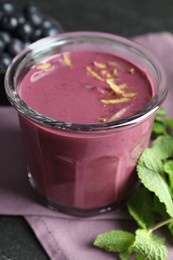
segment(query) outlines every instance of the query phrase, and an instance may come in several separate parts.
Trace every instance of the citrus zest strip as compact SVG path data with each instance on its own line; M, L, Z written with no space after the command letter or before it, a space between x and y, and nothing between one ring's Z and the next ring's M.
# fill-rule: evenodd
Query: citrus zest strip
M101 99L100 102L104 104L116 104L126 102L130 101L129 100L129 98L119 98L115 99L111 99L107 100L105 99Z
M101 81L103 81L103 79L93 70L92 69L92 68L87 66L86 69L89 74L93 77Z
M107 65L96 61L94 61L93 64L97 67L101 69L103 69L107 68Z
M69 53L63 53L64 62L65 62L67 66L72 67L72 62L69 56Z
M119 86L114 83L112 79L107 79L106 82L114 93L119 94L123 94L124 92L125 91L121 90Z
M123 97L130 98L134 97L138 94L136 93L128 92L130 93L123 93Z
M109 121L111 121L115 120L119 118L129 109L131 105L128 106L121 109L109 118Z
M35 68L40 69L48 69L52 67L52 64L50 63L46 63L42 64L37 65L37 67Z

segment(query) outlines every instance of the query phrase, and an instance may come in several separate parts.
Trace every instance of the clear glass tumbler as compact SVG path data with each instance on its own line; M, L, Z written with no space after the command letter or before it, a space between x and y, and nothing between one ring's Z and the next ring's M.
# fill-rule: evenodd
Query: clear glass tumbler
M144 148L148 146L154 117L156 111L162 103L166 96L168 90L164 72L158 61L147 51L135 43L127 39L117 36L105 33L87 32L73 32L71 33L63 33L57 36L43 39L29 46L14 59L6 74L5 85L7 97L11 103L18 112L25 153L27 162L28 174L30 182L43 196L47 205L65 213L80 216L88 216L109 211L115 208L126 199L129 194L135 187L137 180L135 169L136 162ZM119 120L106 123L90 124L77 124L59 121L47 117L35 111L24 102L20 96L20 83L28 71L36 64L59 53L70 51L97 51L112 54L130 61L133 64L145 71L154 89L154 96L145 107L133 114L125 118Z

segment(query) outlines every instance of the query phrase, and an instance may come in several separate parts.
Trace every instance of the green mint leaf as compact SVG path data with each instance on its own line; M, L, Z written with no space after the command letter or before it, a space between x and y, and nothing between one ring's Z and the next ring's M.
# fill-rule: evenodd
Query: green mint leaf
M129 258L131 255L132 253L132 249L131 251L129 247L129 250L124 252L119 253L119 256L120 260L129 260Z
M173 160L169 160L165 162L164 165L164 170L168 177L168 184L170 188L171 191L172 189L172 196L173 194Z
M160 108L157 110L155 118L157 119L160 118L165 118L167 114L167 112L163 109L165 108L160 107L162 108Z
M162 108L161 108L156 112L155 119L153 125L152 133L152 137L155 137L159 135L165 135L167 133L166 122L165 124L166 111Z
M173 237L173 222L169 224L168 227L169 230Z
M173 152L173 137L168 135L164 136L159 136L153 143L151 148L150 148L155 155L158 159L163 160L168 158L172 156Z
M167 185L163 176L164 176L163 164L160 158L164 157L162 153L156 149L156 145L155 144L155 149L153 153L153 149L149 148L144 151L141 156L138 162L137 166L137 170L138 176L142 183L146 188L152 192L154 192L157 197L159 198L160 202L164 203L166 208L167 213L172 217L173 217L173 204L171 196ZM160 141L159 144L159 149L161 148L160 145ZM168 150L167 153L168 155Z
M165 204L161 203L158 197L156 196L154 196L153 210L156 212L165 219L168 219L169 217L169 216L166 211Z
M144 257L141 255L136 253L136 257L135 260L144 260Z
M167 133L166 131L166 127L164 123L160 121L155 120L153 124L152 133L158 135L164 134L163 135Z
M113 231L106 232L101 234L97 236L94 242L94 246L100 247L101 248L109 252L117 252L115 253L127 252L133 243L135 239L135 237L132 233L119 230L111 230Z
M128 210L131 215L135 220L139 226L140 227L145 229L146 228L150 226L154 225L155 221L155 215L153 209L153 194L144 187L142 187L134 193L132 195L128 201L127 205L128 209Z
M160 135L166 135L168 133L172 133L173 127L173 119L170 118L166 118L167 113L166 112L163 108L160 108L156 113L155 119L153 125L152 134L152 138L155 138Z
M173 119L169 118L166 118L165 120L165 124L171 129L173 129Z
M159 237L155 235L154 235L149 231L141 229L138 229L136 232L136 236L135 241L132 247L137 255L138 255L138 259L158 260L166 260L168 255L168 252L166 247L164 244L164 238Z
M169 174L173 174L173 160L169 160L165 162L164 167L164 171Z

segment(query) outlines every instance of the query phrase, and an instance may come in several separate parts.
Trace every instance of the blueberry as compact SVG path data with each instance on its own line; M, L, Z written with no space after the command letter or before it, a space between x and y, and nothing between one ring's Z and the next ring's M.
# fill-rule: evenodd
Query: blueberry
M1 9L0 12L0 21L4 15L4 13Z
M16 8L14 4L8 1L1 1L0 4L0 10L4 12L4 14L14 14L14 13L16 10Z
M52 21L48 19L44 19L44 20L42 24L43 31L45 28L45 30L51 28L53 23L52 22Z
M4 30L10 32L14 31L18 25L18 21L15 15L4 15L0 21L0 27Z
M4 31L0 31L0 39L1 37L6 45L10 43L11 39L11 36L8 32Z
M24 24L19 25L17 29L17 33L18 37L24 41L28 41L32 36L34 31L32 26L29 22L25 22Z
M30 13L27 15L26 16L29 21L33 26L33 27L38 28L42 25L43 21L43 14L39 12L32 12L34 13Z
M16 12L16 17L18 21L18 25L24 24L26 21L26 19L24 15L20 12Z
M20 39L14 38L13 38L9 44L8 47L8 53L13 57L17 55L18 53L24 49L24 45Z
M0 35L0 52L2 52L5 48L5 43L2 37Z
M24 48L25 48L33 42L28 41L24 41L26 42L23 42Z
M39 12L40 10L40 9L36 4L32 2L28 2L27 5L26 3L23 9L23 11L26 16L30 13Z
M7 53L3 52L1 53L0 54L0 72L5 72L7 68L10 64L12 60L12 57Z
M55 24L51 24L53 25L49 28L43 30L43 37L52 36L54 36L60 33L61 31L60 27L59 29Z
M33 42L34 42L42 38L42 29L40 28L36 28L38 29L34 30L31 40Z

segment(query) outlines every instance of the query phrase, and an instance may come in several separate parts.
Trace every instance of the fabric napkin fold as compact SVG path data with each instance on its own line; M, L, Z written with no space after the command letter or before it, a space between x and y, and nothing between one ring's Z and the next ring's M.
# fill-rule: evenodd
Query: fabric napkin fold
M114 255L106 253L92 246L92 242L99 233L115 229L135 230L135 224L123 208L98 216L87 218L80 218L66 215L62 213L51 210L45 207L38 195L30 186L27 179L26 166L23 151L17 115L15 110L10 107L0 107L0 163L1 167L0 182L0 215L20 215L24 216L48 254L52 260L97 260L116 259ZM169 93L163 107L167 110L169 116L173 117L172 101L173 99L173 88L172 84L173 80L173 35L169 33L155 33L137 37L133 39L148 49L159 58L165 69L167 74L168 82L170 86ZM173 259L173 243L168 241L169 251L169 260Z

